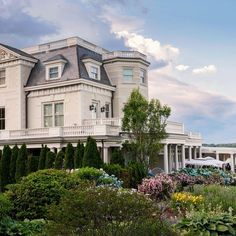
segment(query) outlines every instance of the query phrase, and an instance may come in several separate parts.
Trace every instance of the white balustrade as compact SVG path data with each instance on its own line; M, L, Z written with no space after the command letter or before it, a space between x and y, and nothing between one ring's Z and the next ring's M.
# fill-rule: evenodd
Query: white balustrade
M137 51L113 51L115 52L106 53L102 55L102 59L104 60L111 59L119 57L124 58L140 58L144 60L148 60L147 59L146 55L143 54Z

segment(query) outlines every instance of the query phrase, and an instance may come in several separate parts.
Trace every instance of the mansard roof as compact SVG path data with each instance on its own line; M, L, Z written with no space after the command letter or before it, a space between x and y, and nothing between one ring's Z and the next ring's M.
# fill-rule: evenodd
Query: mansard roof
M95 80L90 78L85 66L83 62L84 57L88 57L94 60L98 61L102 63L102 55L97 53L78 45L70 46L49 51L40 52L32 55L39 60L38 61L32 71L29 79L26 86L36 86L45 84L78 79L84 79L103 84L107 85L111 85L110 81L104 68L101 64L100 71L101 73L100 80ZM45 67L44 63L50 61L62 59L68 61L65 65L63 73L61 78L57 80L49 80L51 81L46 80L46 76Z
M49 62L61 60L67 61L65 57L61 54L58 54L44 61L45 62Z
M21 56L27 57L32 59L36 59L36 58L29 54L16 48L10 46L0 43L0 47L1 46L17 54Z

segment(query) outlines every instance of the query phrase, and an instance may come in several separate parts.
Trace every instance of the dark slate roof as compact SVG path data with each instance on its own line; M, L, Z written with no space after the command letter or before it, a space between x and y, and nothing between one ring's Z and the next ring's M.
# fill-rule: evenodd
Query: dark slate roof
M54 56L44 61L44 62L48 62L60 60L64 60L67 61L65 57L61 54L58 54Z
M37 59L31 55L20 50L10 46L3 44L0 43L0 46L2 46L10 50L11 51L12 51L19 55L30 58L35 59Z
M54 50L47 52L45 52L34 54L34 57L38 59L38 61L35 66L32 70L30 77L27 83L27 86L35 86L45 84L54 83L62 81L72 80L81 78L96 82L102 84L111 85L110 81L104 68L102 64L101 68L101 77L100 75L101 80L96 80L89 78L89 75L83 62L84 56L93 59L102 63L102 56L99 54L83 47L77 45L75 46L67 47ZM54 80L46 81L46 75L44 62L52 61L54 60L58 60L59 58L68 61L65 65L64 70L62 76L59 80Z

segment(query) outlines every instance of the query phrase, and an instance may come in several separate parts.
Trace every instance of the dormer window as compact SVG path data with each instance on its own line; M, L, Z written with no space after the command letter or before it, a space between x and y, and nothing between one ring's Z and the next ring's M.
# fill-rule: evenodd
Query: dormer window
M5 69L1 69L0 72L0 86L3 85L5 85L6 81L6 70Z
M84 64L88 73L89 78L96 80L100 80L101 79L100 76L101 71L100 68L102 64L102 63L92 58L89 58L91 57L85 55L85 56L82 57L82 61Z
M46 80L51 80L60 79L62 77L65 65L67 62L63 55L59 54L60 55L57 55L44 61L45 68L46 74Z
M92 66L91 65L90 76L93 80L94 79L98 80L98 67Z
M49 69L49 77L50 79L54 79L59 77L58 67L52 67L50 68Z

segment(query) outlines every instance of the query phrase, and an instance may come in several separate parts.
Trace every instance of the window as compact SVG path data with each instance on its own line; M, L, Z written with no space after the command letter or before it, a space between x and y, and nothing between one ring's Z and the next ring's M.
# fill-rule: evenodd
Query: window
M59 67L52 67L50 68L49 69L49 79L54 79L59 77L58 68Z
M98 68L93 66L92 65L90 72L91 74L91 78L96 79L98 79Z
M5 108L0 108L0 130L4 130L5 128Z
M146 71L142 69L140 71L140 83L145 84Z
M110 105L109 104L105 104L105 118L109 118L110 114Z
M64 124L64 118L63 103L53 103L51 104L44 104L44 127L63 126Z
M63 107L63 103L58 103L54 105L55 117L55 126L63 126L64 124L64 116Z
M5 84L6 76L6 75L5 71L6 73L5 68L4 70L0 70L0 86Z
M132 82L133 78L133 70L129 68L125 68L124 70L123 68L123 76L124 82Z

